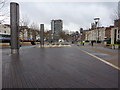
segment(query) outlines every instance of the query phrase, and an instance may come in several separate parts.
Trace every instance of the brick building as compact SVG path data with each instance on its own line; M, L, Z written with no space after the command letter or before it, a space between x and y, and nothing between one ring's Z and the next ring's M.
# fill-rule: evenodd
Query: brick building
M114 26L109 26L111 27L106 27L105 32L105 37L107 38L111 38L111 28L114 28Z

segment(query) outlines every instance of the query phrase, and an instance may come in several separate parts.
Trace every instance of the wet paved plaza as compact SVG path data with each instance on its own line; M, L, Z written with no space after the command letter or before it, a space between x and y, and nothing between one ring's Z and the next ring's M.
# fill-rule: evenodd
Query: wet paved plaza
M7 49L3 51L3 55L2 76L3 80L1 81L3 82L2 87L5 88L117 88L118 86L118 70L106 64L87 54L81 51L75 47L55 47L53 48L31 48L21 49L19 55L10 55L10 50L7 50Z

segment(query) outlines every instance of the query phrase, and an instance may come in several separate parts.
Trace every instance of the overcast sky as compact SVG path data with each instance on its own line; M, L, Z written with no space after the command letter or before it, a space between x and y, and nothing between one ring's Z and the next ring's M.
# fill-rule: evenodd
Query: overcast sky
M63 21L63 29L68 30L74 31L78 31L81 27L85 29L91 28L90 27L90 23L93 23L95 17L99 17L100 19L100 25L103 26L108 26L113 25L113 22L111 18L112 17L112 13L114 13L114 9L118 8L117 7L117 1L119 0L116 0L116 2L113 2L113 0L110 0L110 3L108 0L105 2L105 0L104 1L104 2L99 2L99 0L94 1L90 2L87 1L83 2L83 0L79 2L75 0L71 1L72 0L64 2L62 0L58 0L61 2L50 1L52 2L45 1L47 2L40 1L34 0L36 1L26 0L23 3L23 0L13 0L18 2L20 6L20 11L21 17L24 16L28 17L31 21L33 21L38 24L38 25L42 23L45 24L45 28L48 29L50 29L50 23L52 19L62 19Z

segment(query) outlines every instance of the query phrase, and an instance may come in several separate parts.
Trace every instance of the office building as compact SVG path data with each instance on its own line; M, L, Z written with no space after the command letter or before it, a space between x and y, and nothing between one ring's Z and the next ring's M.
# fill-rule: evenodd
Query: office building
M63 24L62 20L58 19L60 20L52 20L51 23L52 36L52 37L54 40L58 40L60 37L60 33L61 33L63 28Z

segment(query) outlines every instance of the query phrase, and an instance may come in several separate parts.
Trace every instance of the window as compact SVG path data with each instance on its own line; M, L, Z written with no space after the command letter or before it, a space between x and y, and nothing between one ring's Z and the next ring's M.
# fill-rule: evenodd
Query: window
M120 28L118 31L118 38L120 38Z
M6 33L6 31L3 32Z
M116 44L116 40L117 30L116 28L114 31L114 44Z
M115 26L118 26L118 20L115 21Z

